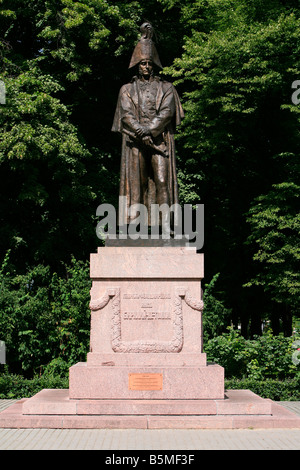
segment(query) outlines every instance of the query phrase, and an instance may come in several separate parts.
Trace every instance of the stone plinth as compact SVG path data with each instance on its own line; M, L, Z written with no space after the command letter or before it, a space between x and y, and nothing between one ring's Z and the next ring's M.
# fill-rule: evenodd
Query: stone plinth
M170 400L177 399L211 399L224 398L224 371L222 367L216 365L197 367L166 367L162 365L154 367L139 367L129 366L119 367L91 366L87 363L80 363L70 368L70 398L77 399L162 399ZM130 389L130 385L129 380L132 375L140 379L140 389ZM160 381L161 388L152 390L153 385L148 381L152 378Z
M86 363L77 364L70 369L70 398L77 399L215 399L224 397L224 372L222 367L215 365L207 365L206 356L202 349L202 311L203 307L201 285L201 281L204 275L202 254L197 254L195 249L183 247L123 247L100 247L97 253L91 255L90 273L93 281L91 292L91 326L90 349ZM161 386L158 390L145 382L145 376L160 380ZM141 382L141 389L130 387L129 378L133 375Z
M113 353L117 366L119 361L117 353L128 354L147 354L147 365L151 364L151 354L167 355L172 354L180 361L178 353L189 358L193 362L193 357L199 363L198 355L202 353L202 321L201 314L203 307L201 296L201 281L203 277L203 255L197 255L195 250L186 248L162 248L107 247L98 249L98 253L91 256L91 277L93 281L91 292L91 325L90 352L87 362L100 364L105 361L104 355ZM205 356L202 357L201 364L205 364ZM153 362L157 362L157 357L152 356ZM103 354L104 361L100 360Z

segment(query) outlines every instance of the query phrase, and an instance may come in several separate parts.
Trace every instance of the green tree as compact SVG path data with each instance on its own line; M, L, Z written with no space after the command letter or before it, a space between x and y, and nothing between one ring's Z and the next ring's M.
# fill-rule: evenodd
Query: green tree
M299 154L299 109L291 104L292 82L300 76L299 47L300 20L297 0L151 0L147 1L73 0L0 0L0 36L1 78L7 86L7 104L0 107L0 154L1 212L0 249L3 254L11 248L11 263L24 273L40 264L51 271L61 269L61 260L69 262L73 253L76 259L84 259L100 244L95 234L95 208L103 202L117 203L120 153L120 142L110 131L119 88L132 77L127 69L140 24L149 19L157 32L156 41L163 65L173 65L164 69L164 75L173 78L183 100L186 115L177 143L181 203L205 203L205 227L206 279L211 279L219 271L222 302L231 310L233 323L242 322L242 333L260 333L261 318L275 318L281 305L294 312L297 283L295 268L298 254L292 246L297 230L296 165L285 166L284 159L277 156L292 155L295 161ZM272 233L267 234L261 224L266 213L273 219ZM274 293L277 276L284 280L279 292ZM275 254L281 262L269 262ZM274 220L280 214L280 224ZM243 287L252 280L251 287Z
M100 244L95 234L95 214L97 206L104 202L117 204L121 139L115 139L111 129L119 88L132 77L127 68L137 38L140 24L149 16L159 34L156 39L162 45L160 54L164 63L171 63L178 50L181 37L173 26L177 11L163 15L163 7L159 1L139 2L92 0L52 0L32 2L28 0L1 0L0 5L0 17L1 29L0 40L2 61L0 78L5 81L7 89L7 104L1 107L1 124L5 133L2 145L2 200L1 205L4 209L0 247L4 252L9 248L19 247L14 257L19 265L43 262L52 264L62 259L69 261L71 254L84 259ZM17 184L11 185L13 179Z
M210 278L218 271L224 287L226 305L231 308L234 324L241 320L243 332L247 332L248 322L252 333L260 333L261 319L265 315L270 316L276 307L274 291L265 291L261 284L247 289L242 286L249 280L257 275L260 268L253 263L254 247L245 243L249 236L251 228L246 219L250 207L259 196L268 194L274 184L281 184L282 162L277 155L290 153L299 156L299 114L291 109L291 83L300 76L299 45L297 41L300 31L300 21L296 2L232 0L204 0L176 2L165 0L165 6L171 8L180 4L182 20L187 27L183 54L174 60L173 66L167 70L184 90L183 96L186 115L179 138L187 157L182 162L183 174L202 175L201 179L194 180L193 190L205 205L205 235L206 275ZM277 202L283 205L280 210L284 213L284 201L278 197ZM282 262L276 275L280 276L284 266ZM291 203L295 212L296 196ZM293 175L288 183L293 184Z
M300 315L300 279L299 272L300 250L299 246L300 226L299 199L300 199L299 164L298 155L280 155L280 159L284 162L282 166L286 168L286 179L282 183L274 184L269 192L265 195L259 196L249 211L248 221L251 227L251 234L247 242L256 247L257 251L254 255L254 260L259 262L262 268L257 274L246 286L261 285L279 305L280 318L287 317L289 321L289 327L291 327L292 315Z
M6 103L0 110L1 139L0 144L1 192L1 218L0 241L2 250L9 248L13 250L15 259L19 258L19 265L41 262L48 264L68 258L70 252L81 255L85 252L79 245L88 238L86 232L92 229L92 220L87 208L92 205L95 197L91 187L86 184L86 174L85 163L91 156L85 145L81 140L75 127L69 120L69 113L67 109L56 96L62 87L50 76L42 74L36 64L28 63L28 69L13 77L7 73L3 75L7 89Z
M157 0L142 1L70 0L0 0L0 78L6 85L6 104L0 106L0 207L1 213L0 246L1 258L10 249L1 280L0 307L0 337L7 342L9 362L13 369L30 375L48 362L55 364L56 358L65 362L82 360L88 345L89 315L87 304L89 295L87 266L77 266L65 272L65 265L69 266L73 257L84 262L100 243L95 234L97 206L104 202L117 204L121 139L116 139L111 129L119 88L132 77L128 70L129 61L142 22L149 18L158 32L156 38L162 63L170 64L180 48L182 34L178 34L178 9L165 14L163 5Z
M221 273L217 273L212 279L209 283L207 283L203 297L204 304L203 317L203 333L204 343L206 344L208 340L221 334L224 328L224 325L226 325L230 319L230 310L225 307L223 301L218 298L220 294L217 290L217 282Z
M8 252L2 263L0 271L0 330L1 340L5 341L7 352L7 362L11 371L17 372L32 377L34 373L40 373L47 364L58 359L69 366L79 361L85 361L89 346L90 321L89 298L90 283L88 263L73 259L69 265L64 265L62 270L63 274L51 273L49 266L38 265L30 269L24 274L18 274L9 261L10 252Z

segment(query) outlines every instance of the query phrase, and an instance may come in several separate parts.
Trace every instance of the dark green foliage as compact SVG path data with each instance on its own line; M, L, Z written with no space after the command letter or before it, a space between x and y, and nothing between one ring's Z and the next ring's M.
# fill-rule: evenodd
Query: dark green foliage
M0 257L2 261L0 303L0 339L6 342L9 367L13 372L42 377L46 365L58 372L60 361L68 365L86 357L89 337L89 290L88 257L100 243L95 234L97 205L105 202L117 205L121 140L110 132L119 88L132 77L128 67L140 24L146 20L151 21L157 33L155 39L166 77L174 81L182 99L186 115L177 139L177 161L181 203L205 203L205 230L204 339L211 357L225 363L227 374L259 378L292 377L288 354L278 353L287 346L279 332L291 339L293 318L299 316L299 194L300 107L291 102L292 82L300 78L300 20L298 0L150 0L146 1L74 0L1 0L0 5L0 78L6 85L6 105L0 105ZM270 320L275 336L258 338L263 320ZM220 336L229 324L240 324L242 336Z
M300 380L299 376L292 379L281 380L269 379L260 380L254 379L235 379L237 378L229 379L225 379L225 386L227 390L234 389L246 389L250 390L258 395L263 398L267 398L276 401L300 401Z
M210 339L206 344L204 349L207 354L209 360L215 362L224 367L227 378L233 377L240 378L246 377L255 380L273 379L280 380L299 376L299 367L293 361L292 356L294 352L293 344L297 339L297 337L285 337L282 335L274 336L269 329L262 336L258 336L251 340L247 340L236 330L229 328L229 332L217 337Z
M0 232L0 247L12 249L11 258L19 268L40 262L58 267L60 260L70 260L70 253L82 254L86 252L79 245L92 237L87 234L92 232L92 219L90 211L95 198L91 188L87 183L86 161L91 158L91 154L80 140L75 126L70 122L68 110L56 96L61 87L50 75L43 75L37 66L33 65L13 78L4 73L7 95L6 105L1 108L0 120L1 130L0 153L1 181L1 198L0 202L2 222Z
M58 358L70 364L80 361L85 361L89 346L90 319L89 300L90 281L88 264L80 261L73 261L71 266L65 266L65 277L60 277L55 273L51 274L49 267L37 266L23 275L16 275L9 270L8 255L3 263L0 275L0 307L1 311L0 320L1 339L6 343L7 361L11 370L31 376L35 373L39 373L49 362Z
M202 319L203 323L203 340L205 345L208 340L213 338L221 334L223 330L225 325L229 323L231 311L225 307L223 302L217 298L218 294L216 291L216 287L218 284L219 273L213 277L210 283L206 285L204 295L203 294L204 307Z
M14 399L30 397L42 390L47 388L54 389L67 389L69 386L67 372L64 376L57 374L58 375L53 375L45 373L41 376L36 375L34 378L24 378L22 375L12 374L6 370L0 371L0 399Z
M288 308L295 314L300 312L300 275L299 271L300 251L299 241L300 237L300 214L299 210L300 190L300 172L299 157L292 154L279 155L278 159L281 163L283 176L285 176L284 183L274 184L268 193L257 198L250 209L248 220L252 230L247 242L256 246L257 251L254 256L254 260L259 261L261 265L261 269L257 276L246 285L262 285L271 295L274 300L284 308Z
M292 83L300 76L299 46L300 20L297 2L230 0L187 0L182 2L163 1L169 8L181 6L181 20L187 27L183 54L175 59L173 66L167 70L183 90L186 115L179 138L186 159L182 161L182 173L191 175L192 190L205 205L205 236L206 276L210 279L219 271L225 294L225 302L232 310L232 319L235 324L241 321L244 334L252 334L259 333L261 318L268 317L282 321L285 334L291 334L291 315L299 315L299 248L299 164L299 109L292 101ZM279 328L275 321L273 327Z

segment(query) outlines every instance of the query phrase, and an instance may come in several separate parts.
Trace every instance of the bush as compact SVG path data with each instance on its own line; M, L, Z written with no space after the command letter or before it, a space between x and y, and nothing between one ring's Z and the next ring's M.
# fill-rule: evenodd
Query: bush
M205 287L203 298L204 303L203 318L203 340L205 344L209 338L215 337L221 334L224 329L224 326L230 317L231 310L225 307L224 302L218 298L222 295L217 291L217 282L219 278L220 273L217 273Z
M49 388L52 389L67 389L69 386L68 379L68 375L60 376L47 375L37 376L31 379L24 378L22 375L14 374L9 373L6 366L4 372L0 373L0 399L17 399L30 397L39 392L40 390Z
M44 369L43 374L43 378L47 379L56 378L61 378L63 379L68 377L69 369L72 364L65 361L60 357L58 357L50 362Z
M7 360L11 371L31 378L37 373L41 373L42 368L54 359L61 357L67 363L74 363L85 360L89 345L90 324L89 295L91 284L89 277L89 267L87 263L73 259L70 266L65 266L65 275L59 275L51 272L48 266L38 265L24 274L15 274L13 269L9 264L9 253L0 268L0 340L5 341L6 346Z
M246 378L260 380L269 379L283 379L295 377L299 371L299 366L293 363L292 356L294 351L293 344L298 337L284 337L283 335L273 336L272 331L268 330L260 337L256 337L252 340L247 340L236 330L230 327L228 332L209 340L206 345L205 350L209 361L215 362L225 368L226 377Z
M205 350L208 360L215 362L225 368L226 374L229 377L242 377L246 372L247 363L246 340L235 330L229 327L229 333L225 333L209 340L206 345Z
M267 379L263 380L258 380L246 378L244 379L238 379L234 378L230 379L225 379L225 389L248 389L255 393L263 398L267 398L276 401L300 401L300 376L298 375L292 379L282 380Z

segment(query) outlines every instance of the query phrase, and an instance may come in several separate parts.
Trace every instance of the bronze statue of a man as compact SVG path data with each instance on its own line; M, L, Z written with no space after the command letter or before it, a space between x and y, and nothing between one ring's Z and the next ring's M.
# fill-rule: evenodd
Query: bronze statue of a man
M120 182L120 196L127 196L127 206L139 203L145 205L149 212L151 204L178 204L178 188L176 172L174 134L176 126L180 124L184 114L177 92L172 84L163 80L154 73L155 66L163 69L155 46L152 40L152 26L148 23L144 23L141 27L142 37L136 46L132 56L129 68L137 66L137 75L132 78L131 82L123 86L120 91L113 124L112 131L119 132L123 134Z

